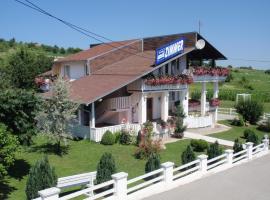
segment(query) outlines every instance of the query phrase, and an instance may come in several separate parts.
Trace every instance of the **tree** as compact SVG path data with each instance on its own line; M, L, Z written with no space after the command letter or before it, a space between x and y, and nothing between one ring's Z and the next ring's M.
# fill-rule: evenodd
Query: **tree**
M249 121L252 124L256 124L259 120L263 113L263 107L262 103L254 100L249 100L247 101L239 101L237 105L235 107L238 113L242 115L245 122Z
M183 121L186 116L184 112L183 107L180 105L177 106L176 117L176 121L175 125L176 124L174 136L178 138L182 138L184 134L183 134L186 129L186 126L183 125L184 121Z
M45 155L42 159L37 161L33 167L31 167L27 181L26 186L26 191L25 189L26 195L28 200L33 199L38 197L38 191L48 188L56 186L57 182L57 177L54 168L50 166L47 155L46 157Z
M14 136L8 131L6 126L4 124L0 123L0 181L7 173L7 169L11 166L12 166L15 160L15 153L18 147L19 143L16 136Z
M247 137L246 140L246 142L251 142L255 145L257 145L259 143L259 139L257 135L253 132L250 132Z
M195 153L193 151L191 146L189 144L184 152L183 150L183 152L181 156L182 164L184 164L194 161L196 158Z
M98 164L97 169L97 173L96 177L97 183L98 184L105 182L109 180L111 180L111 175L115 173L116 172L116 168L114 158L113 158L111 153L104 153L101 158Z
M148 173L152 171L156 170L160 168L160 156L158 154L152 153L149 157L145 165L145 173Z
M25 48L21 48L14 53L12 54L8 57L7 66L8 73L10 76L11 84L15 87L25 89L35 89L36 87L34 80L37 75L44 72L49 70L51 67L53 62L53 58L45 56L45 54L41 53L37 54L32 51L30 51Z
M35 118L39 109L40 102L40 98L33 93L34 92L18 89L7 89L3 90L0 90L0 122L4 123L13 134L17 135L20 142L22 144L30 145L32 140L31 139L36 133L36 122Z
M242 144L240 142L238 138L236 139L235 139L233 147L234 153L235 153L239 152L243 150Z
M76 118L75 112L78 108L78 104L70 101L70 87L69 83L61 78L58 78L54 83L52 89L52 94L50 98L46 100L43 100L42 108L37 117L38 123L38 127L40 131L50 136L53 140L57 146L57 153L61 153L61 141L66 145L67 143L66 139L71 137L70 131L71 121Z
M209 145L208 150L207 148L208 159L210 159L218 156L222 154L223 150L222 149L219 145L218 141L217 141L214 143Z

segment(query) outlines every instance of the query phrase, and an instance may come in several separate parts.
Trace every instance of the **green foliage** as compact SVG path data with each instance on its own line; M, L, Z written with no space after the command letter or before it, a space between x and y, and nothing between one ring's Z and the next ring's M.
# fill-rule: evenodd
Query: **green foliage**
M160 156L157 154L151 154L148 159L145 165L145 173L148 173L152 171L156 170L160 168Z
M16 136L14 136L8 131L6 126L4 124L0 123L0 181L7 173L7 169L11 166L12 166L15 160L15 153L18 147L19 143Z
M115 139L115 143L119 143L121 134L121 131L117 131L115 132L114 133Z
M235 118L232 120L231 125L237 126L241 126L239 127L244 126L244 121L242 115L239 115L239 119Z
M263 113L263 106L260 102L252 100L248 101L239 101L237 105L235 107L238 113L242 115L244 120L244 121L248 121L252 124L256 124L259 120Z
M257 135L253 132L249 132L248 136L247 134L246 142L251 142L255 145L259 144L259 139Z
M208 148L208 144L207 141L201 139L195 140L197 139L192 139L191 142L191 146L193 147L194 151L201 152L207 149Z
M247 129L245 129L243 135L243 136L246 140L248 138L250 134L255 134L253 130Z
M136 144L137 146L141 143L142 139L142 134L141 130L140 130L137 135L136 140Z
M37 118L38 122L38 126L41 132L51 137L57 146L57 153L61 153L61 142L67 143L67 138L71 137L70 132L70 122L76 118L75 112L78 108L78 104L70 101L69 96L70 91L70 87L69 83L61 78L58 78L54 83L52 90L52 95L50 99L44 100L42 105L42 109Z
M267 117L269 118L265 120L259 124L258 129L262 131L269 132L270 132L270 117Z
M26 191L25 189L26 195L28 200L33 199L38 197L38 191L48 188L56 186L57 182L57 177L55 173L55 169L54 168L50 166L47 155L41 159L42 160L37 161L33 167L31 167L27 181L26 186Z
M196 158L195 153L193 151L191 146L189 145L188 145L185 151L182 153L181 158L183 164L184 164L194 161Z
M124 130L121 131L120 139L119 140L120 144L126 145L130 145L132 142L132 137L128 131Z
M242 151L243 149L242 145L238 138L236 139L235 139L233 147L234 153L236 153Z
M5 124L12 133L18 136L20 143L30 145L32 136L34 136L36 132L36 122L35 118L39 110L40 100L33 92L24 90L16 89L9 89L5 90L0 90L0 121Z
M107 130L103 135L101 140L101 144L106 145L113 145L115 142L115 137L114 135L111 131Z
M225 82L231 82L234 78L232 74L233 73L229 73L229 74L226 78Z
M184 131L186 130L186 126L183 125L183 121L186 116L183 109L181 105L179 105L177 106L176 117L176 124L175 122L176 126L175 129L174 136L178 138L182 138L184 135Z
M266 74L270 75L270 69L266 70L265 69L265 74Z
M223 151L221 147L220 147L218 142L217 141L214 143L209 145L208 149L207 150L208 159L210 159L218 156L222 154Z
M111 153L104 153L101 158L98 164L97 169L97 174L96 178L97 184L98 184L111 180L111 175L115 173L116 171L115 161Z
M17 51L9 56L8 59L7 69L9 77L11 81L11 83L14 87L24 89L35 89L36 85L34 81L36 76L50 69L53 63L53 57L48 57L41 53L39 54L35 53L24 48L22 48Z

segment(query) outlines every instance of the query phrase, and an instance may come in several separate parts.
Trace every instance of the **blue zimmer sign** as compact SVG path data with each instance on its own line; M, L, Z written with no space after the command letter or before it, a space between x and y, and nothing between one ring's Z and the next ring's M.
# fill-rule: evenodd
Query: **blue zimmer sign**
M178 39L161 47L157 49L156 50L156 57L155 64L157 65L164 62L177 55L182 53L184 49L184 40L182 39Z

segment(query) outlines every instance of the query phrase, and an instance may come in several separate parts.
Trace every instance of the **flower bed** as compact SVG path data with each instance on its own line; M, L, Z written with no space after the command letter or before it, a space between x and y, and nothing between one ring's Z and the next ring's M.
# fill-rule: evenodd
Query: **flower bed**
M220 106L221 102L218 98L215 98L211 99L209 103L210 103L210 106L215 107L216 107Z
M156 77L152 76L153 77L149 77L145 80L145 84L148 85L156 85L173 84L189 84L193 83L193 79L192 76L184 74L180 74L182 75L172 76L160 76Z
M195 99L189 99L189 101L188 106L191 107L195 107L200 106L200 101Z
M228 76L230 72L230 70L226 68L220 67L213 67L215 68L207 67L193 67L193 75L200 76L208 75L213 76Z

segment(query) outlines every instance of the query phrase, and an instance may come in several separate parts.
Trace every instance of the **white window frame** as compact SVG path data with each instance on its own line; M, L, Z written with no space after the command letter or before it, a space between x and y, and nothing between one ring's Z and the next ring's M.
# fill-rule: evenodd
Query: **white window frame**
M64 77L66 77L70 78L70 65L64 65L64 72L63 70L64 74Z

